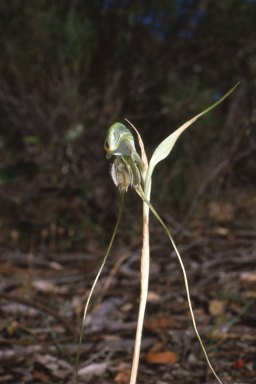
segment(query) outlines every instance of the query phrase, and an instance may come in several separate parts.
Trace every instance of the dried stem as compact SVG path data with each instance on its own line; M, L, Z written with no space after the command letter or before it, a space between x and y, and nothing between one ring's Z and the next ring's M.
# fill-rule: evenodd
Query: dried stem
M149 274L150 259L149 236L149 207L147 203L143 200L143 240L141 262L141 285L140 302L136 334L134 350L130 381L130 384L136 384L140 353L143 326L145 310L146 306L148 290ZM148 200L150 199L151 182L150 183L145 194Z
M146 203L152 212L161 224L166 231L175 251L179 261L183 274L184 280L187 296L189 308L191 315L192 320L194 329L206 359L207 363L213 374L220 384L222 384L222 382L219 378L212 366L209 360L207 353L205 349L199 333L197 327L193 311L190 297L189 288L186 272L183 262L175 243L168 229L150 202L144 194L144 193L141 187L140 187L135 191L142 197L143 201L143 205L144 204Z

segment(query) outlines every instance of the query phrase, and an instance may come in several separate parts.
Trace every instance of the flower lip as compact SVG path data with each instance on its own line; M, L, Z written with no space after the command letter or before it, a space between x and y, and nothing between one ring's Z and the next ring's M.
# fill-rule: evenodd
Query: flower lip
M118 188L120 192L124 192L125 191L127 192L128 187L133 184L133 173L131 167L125 162L123 158L119 157L117 157L111 167L111 175L113 180L115 184Z

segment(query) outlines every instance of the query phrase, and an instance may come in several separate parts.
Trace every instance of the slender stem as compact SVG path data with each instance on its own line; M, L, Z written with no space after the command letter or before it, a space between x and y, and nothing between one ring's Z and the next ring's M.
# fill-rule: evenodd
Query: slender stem
M150 202L145 195L141 187L139 187L137 191L138 194L142 197L144 205L146 203L155 216L161 224L166 231L175 251L179 261L183 274L185 285L187 296L188 302L194 329L206 359L207 363L213 374L220 384L222 384L222 382L219 378L215 371L210 362L206 351L203 344L202 340L198 331L195 319L193 312L190 296L189 287L185 268L181 257L172 236L169 231L168 229Z
M130 381L130 384L136 384L140 353L143 326L145 310L146 306L148 290L149 274L150 259L149 236L149 207L147 203L143 200L143 240L141 262L141 286L140 301L138 317L136 334L134 350ZM148 189L146 193L147 199L150 199L150 194L151 184L149 184Z
M120 192L120 204L118 217L117 221L111 240L105 256L93 284L91 289L86 303L83 317L82 326L79 342L76 365L76 380L77 384L78 384L78 371L80 352L81 346L84 327L85 323L85 319L87 312L90 300L98 280L106 261L113 243L122 214L123 208L124 196L124 192Z

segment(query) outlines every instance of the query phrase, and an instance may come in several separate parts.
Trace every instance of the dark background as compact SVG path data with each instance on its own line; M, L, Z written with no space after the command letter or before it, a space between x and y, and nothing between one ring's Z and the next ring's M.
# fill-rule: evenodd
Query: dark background
M169 158L155 169L153 188L153 202L160 211L168 205L168 210L180 220L193 217L197 210L223 190L252 189L255 182L254 154L255 146L256 2L243 0L135 1L35 1L1 1L0 50L0 146L1 242L19 241L19 246L28 248L26 236L38 238L51 224L61 228L59 233L73 233L72 247L81 248L93 238L104 239L113 226L118 204L118 194L108 174L109 166L102 148L107 128L116 121L124 122L126 116L141 132L149 157L158 143L183 123L210 105L240 81L240 85L228 99L193 125L182 135ZM126 202L129 220L136 218L141 203L130 190ZM191 203L200 186L224 160L224 165L206 186L190 211Z
M106 160L103 145L107 130L115 122L128 118L140 132L149 158L158 144L181 125L211 105L240 81L239 86L224 102L194 123L179 138L170 156L156 166L153 176L152 203L170 229L186 266L197 325L212 363L224 382L255 383L255 335L256 313L255 297L256 179L256 0L70 0L48 1L0 0L0 311L0 382L21 383L73 383L82 315L86 299L108 246L118 216L119 194L109 175L110 162ZM95 364L95 375L99 374L98 364L107 363L99 378L84 379L95 384L128 383L133 349L140 289L140 260L142 225L142 203L134 191L130 188L125 196L125 208L113 247L93 295L81 350L81 365ZM215 382L208 369L192 327L181 269L167 236L155 219L150 220L151 260L149 298L146 314L139 377L141 384L171 383L198 384ZM172 363L153 354L160 342L160 350L173 358Z

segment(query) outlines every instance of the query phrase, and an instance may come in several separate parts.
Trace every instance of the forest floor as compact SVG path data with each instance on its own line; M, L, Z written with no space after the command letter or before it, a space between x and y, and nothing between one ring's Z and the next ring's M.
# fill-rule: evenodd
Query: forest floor
M12 247L2 243L0 251L0 317L0 383L75 383L75 371L81 323L85 302L104 255L103 247L93 242L82 251L69 251L65 248L56 250L54 246L54 233L61 235L56 228L51 228L49 246L45 248L44 241L47 234L42 232L41 245L24 252L15 247L15 230L12 234ZM163 218L170 228L182 256L187 271L193 308L198 328L213 367L224 383L256 383L256 231L253 224L256 210L256 199L253 193L237 200L234 206L230 203L209 203L207 212L202 213L187 227L180 225L167 212ZM167 237L153 219L152 224L150 283L137 384L178 384L217 383L208 367L192 326L181 269ZM79 382L128 384L133 350L140 291L140 241L128 242L121 238L113 249L94 292L86 322L81 349L79 368Z

